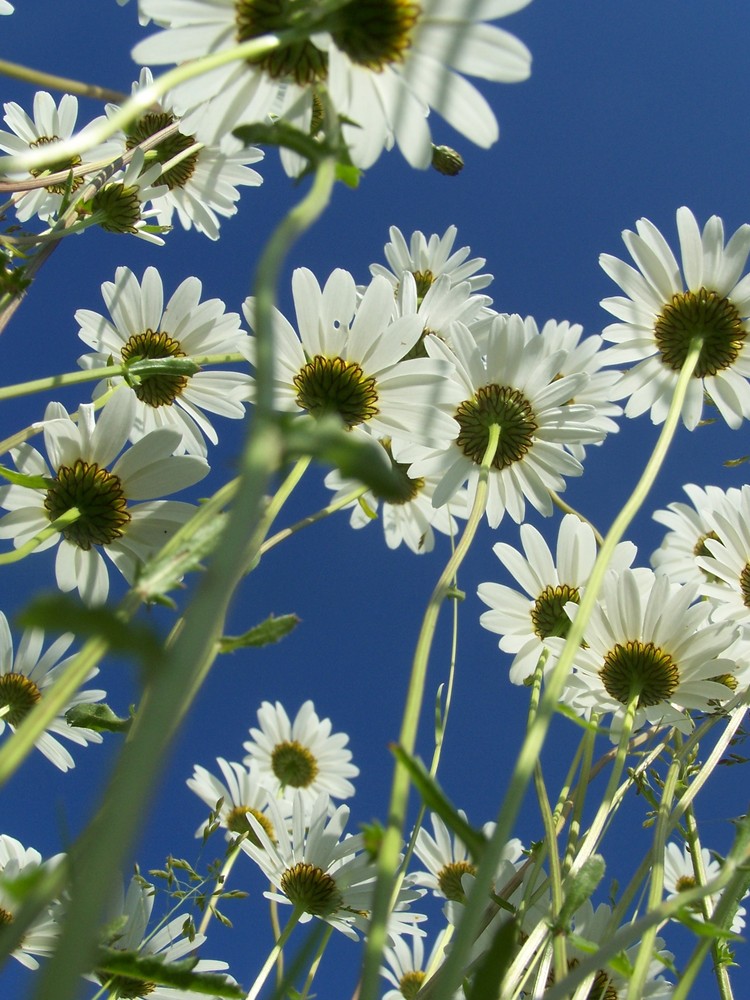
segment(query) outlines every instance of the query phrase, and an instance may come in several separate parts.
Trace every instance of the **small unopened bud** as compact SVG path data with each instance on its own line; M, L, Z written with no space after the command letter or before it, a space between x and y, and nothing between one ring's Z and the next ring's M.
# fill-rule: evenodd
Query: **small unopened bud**
M443 145L438 146L432 145L432 165L439 173L449 176L455 176L460 173L464 165L463 159L459 153L450 147Z

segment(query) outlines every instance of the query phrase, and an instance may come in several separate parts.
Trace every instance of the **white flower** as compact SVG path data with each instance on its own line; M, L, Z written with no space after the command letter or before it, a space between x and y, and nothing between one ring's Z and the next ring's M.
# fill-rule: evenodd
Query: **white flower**
M187 786L213 810L219 800L223 800L219 810L218 824L227 831L226 836L228 840L243 834L253 834L246 815L251 812L268 831L272 839L276 838L267 815L269 799L272 793L252 775L247 767L236 762L229 762L222 758L216 758L224 780L220 780L203 767L195 764L193 776L187 780ZM291 815L291 803L278 799L278 807L286 820ZM204 836L208 823L202 823L196 832L196 836Z
M12 637L6 617L0 611L0 735L4 732L6 724L12 733L37 703L43 700L46 691L66 669L73 657L60 660L75 638L72 634L63 634L42 654L45 633L38 628L25 631L14 658ZM65 717L66 712L75 705L95 703L105 697L106 691L90 689L76 693L71 699L46 726L45 730L35 741L38 749L60 770L66 771L76 765L67 749L58 741L61 736L81 746L102 742L101 734L91 729L69 725ZM87 681L99 673L97 667L88 674Z
M40 90L34 96L33 119L17 104L13 102L4 104L4 120L12 132L0 131L0 149L14 155L23 154L56 141L70 138L75 128L78 109L78 102L76 96L65 94L57 105L50 94ZM16 214L20 222L25 222L35 215L45 221L56 215L61 205L67 186L66 182L58 182L48 187L35 189L20 196L15 203ZM82 165L81 157L75 156L54 163L45 168L31 171L34 177L41 176L43 172L54 173ZM106 143L90 149L86 157L92 162L117 154L116 144ZM102 115L85 126L79 134L84 135L104 120ZM71 190L75 191L85 181L81 175L73 179ZM14 174L15 178L26 176L21 174Z
M277 797L282 797L285 791L296 791L309 810L322 791L333 798L344 799L354 794L354 787L349 779L359 775L359 769L350 763L352 755L346 747L350 737L343 733L331 734L332 724L330 719L319 719L310 700L302 705L292 723L281 703L263 702L257 714L260 728L249 729L252 740L242 744L248 753L244 761L253 776Z
M13 883L30 879L42 868L52 868L64 858L60 854L43 862L38 851L31 848L24 848L18 840L3 833L0 837L0 915L3 923L9 923L20 906L17 891L10 891ZM59 934L59 904L53 903L37 918L24 934L20 945L10 954L28 969L35 970L40 966L35 956L46 957L54 952Z
M135 149L132 158L123 171L118 171L98 189L91 200L90 206L96 223L107 232L131 234L155 245L164 246L164 240L153 231L160 229L153 221L158 213L156 208L143 208L149 202L153 202L167 192L167 185L158 184L161 173L161 166L158 162L147 167L142 149Z
M468 517L467 491L460 491L451 500L449 504L439 508L433 507L432 498L438 478L411 478L408 474L408 467L391 459L391 467L400 478L403 485L403 498L400 502L382 501L381 519L386 542L389 548L396 549L404 542L413 553L420 554L432 551L435 543L434 529L453 537L458 533L458 527L454 516ZM351 509L350 524L355 529L363 528L376 518L380 500L373 492L367 491L363 496L347 505ZM325 477L325 486L336 491L332 503L338 502L357 488L356 481L344 479L336 469ZM388 447L381 441L386 451L390 455Z
M249 813L249 821L255 831L260 847L245 839L241 844L241 849L254 860L278 891L264 893L268 898L292 905L302 911L301 922L307 922L313 915L324 920L346 935L356 940L355 918L360 918L370 910L376 870L375 860L363 849L363 835L359 834L341 839L349 814L348 806L341 805L329 816L329 797L323 792L315 800L310 811L298 791L294 798L292 832L288 832L275 801L270 802L270 816L279 841L272 841L262 825Z
M587 423L594 413L592 407L566 403L587 383L585 373L556 378L562 360L560 352L546 356L541 337L527 344L509 334L509 328L497 317L489 334L486 363L469 331L458 323L452 335L453 351L435 336L424 339L430 356L452 362L463 401L453 413L460 429L449 447L425 455L415 448L405 449L399 460L413 460L410 476L439 476L441 480L433 496L433 504L441 507L468 479L470 496L475 494L482 459L487 449L489 425L500 425L500 438L490 467L487 517L491 526L496 528L507 511L518 524L524 519L526 498L545 516L552 512L551 492L565 489L564 475L581 475L582 465L566 451L565 445L591 440L599 433Z
M455 434L456 425L449 413L458 401L458 388L447 376L451 369L450 362L421 358L402 360L419 339L423 326L418 315L397 317L392 288L385 278L375 277L360 298L352 275L340 268L332 273L322 291L311 271L301 268L294 271L292 284L299 335L281 313L274 309L275 361L274 393L276 407L285 412L307 412L316 417L331 414L338 415L347 428L379 438L389 438L395 459L406 441L441 446ZM246 300L243 310L251 328L254 323L254 299Z
M114 363L151 359L237 354L243 350L248 337L241 329L238 313L224 313L224 304L218 299L200 300L202 289L201 281L194 277L186 278L174 292L165 308L162 281L156 268L147 267L141 284L126 266L116 270L115 281L102 284L102 294L113 320L89 310L77 310L75 317L80 326L79 337L97 352L79 357L79 366L90 369ZM191 375L162 373L145 376L133 389L135 407L130 439L136 442L159 427L180 432L176 452L205 456L207 449L204 435L215 445L219 438L203 410L240 420L245 412L243 402L249 394L250 376L241 372L201 370ZM107 383L100 383L93 394L95 398L105 390ZM112 385L122 384L123 378L110 379Z
M432 976L442 963L447 939L451 930L447 926L436 938L427 960L425 961L423 935L411 934L407 936L395 936L391 946L386 947L383 952L384 963L380 968L381 975L395 988L385 993L382 1000L401 1000L414 998L423 984ZM461 1000L464 996L463 990L459 989L454 995L454 1000Z
M750 225L742 225L725 245L722 219L712 215L701 232L691 211L684 206L676 211L684 280L678 262L661 233L646 219L638 220L636 233L625 231L622 237L638 269L604 253L600 258L601 266L626 294L602 300L601 305L619 319L603 331L603 338L618 345L609 352L609 364L620 365L639 362L621 377L615 398L630 397L624 409L627 416L636 416L649 409L653 423L664 422L678 376L693 338L701 339L700 355L684 404L682 419L687 429L694 429L701 418L705 390L729 425L736 429L750 413L750 348L747 337L750 312L750 275L741 278L750 248Z
M268 116L285 119L310 132L314 87L324 85L341 120L353 162L366 169L395 140L412 166L428 167L433 147L426 117L431 106L468 139L486 148L498 138L498 126L492 110L480 93L461 74L465 72L490 80L512 82L529 77L530 53L513 35L482 21L526 7L529 0L503 0L478 4L473 0L425 0L420 4L395 0L354 0L320 20L314 8L307 23L300 22L301 3L268 9L248 0L195 0L187 7L168 0L141 0L141 10L166 28L137 45L132 53L137 62L149 64L177 63L229 49L237 44L294 27L309 31L309 38L277 47L257 60L235 61L178 86L171 97L180 113L197 108L185 121L204 141L227 133L239 122L261 122Z
M703 585L707 579L707 574L698 563L698 556L711 556L706 544L707 537L717 537L707 519L708 512L723 509L727 503L732 508L738 508L742 492L734 487L726 491L714 486L707 485L704 489L692 484L682 486L693 506L679 502L669 504L667 510L655 511L653 519L669 528L660 547L651 555L651 564L657 572L665 573L674 582Z
M664 888L668 899L676 898L683 891L698 886L690 850L686 843L682 851L676 843L668 843L665 848L664 865ZM708 849L702 847L701 854L703 867L707 883L718 877L721 870L721 863L713 857ZM731 924L731 933L740 934L745 926L746 908L739 906ZM689 905L690 914L694 919L702 922L704 918L702 900ZM709 908L712 914L722 897L722 891L707 896Z
M673 584L668 578L645 569L623 569L606 573L600 599L585 630L585 646L577 650L574 668L576 678L589 689L577 695L579 703L600 714L614 713L614 732L620 728L625 707L633 697L638 697L634 728L646 722L652 725L671 725L688 732L691 724L684 711L712 711L715 704L731 697L736 664L725 657L736 636L733 625L708 624L711 607L708 602L693 603L697 595L697 587ZM569 603L566 607L572 618L578 606Z
M387 278L396 290L400 283L403 272L408 271L413 275L419 296L423 297L434 282L443 275L449 279L451 286L467 281L473 293L491 284L494 275L476 273L487 263L484 258L468 258L471 251L468 246L452 251L458 230L455 226L449 226L442 237L432 233L427 239L421 231L413 232L408 244L402 232L392 225L389 230L391 240L383 249L390 268L377 263L369 265L372 276L380 275Z
M138 878L132 878L125 898L120 887L119 898L111 909L109 924L118 927L106 943L112 949L138 953L139 957L153 957L168 965L191 956L207 939L202 933L185 934L186 915L176 916L147 934L147 929L154 902L154 887ZM88 974L85 978L103 984L110 997L148 996L150 1000L191 1000L196 996L195 992L172 987L160 986L157 982L133 983L132 979L110 975L103 971L97 971L95 975ZM225 961L199 959L191 971L202 973L214 973L223 971L228 967ZM144 988L137 994L132 993L133 985ZM233 983L232 977L224 977Z
M424 341L427 336L433 335L452 346L452 334L458 323L468 328L478 343L485 340L487 331L496 314L489 307L491 300L488 296L473 294L469 281L454 283L447 274L442 274L421 291L417 279L410 271L404 271L396 291L396 313L399 317L417 315L422 325L422 334L405 358L428 357Z
M65 592L77 589L87 605L105 602L109 588L108 570L99 550L100 546L129 582L133 581L139 565L160 548L172 532L192 515L192 504L160 500L129 506L130 501L162 496L194 484L209 471L205 460L197 457L171 455L179 440L177 432L165 429L154 431L128 449L108 468L125 444L132 425L135 402L132 394L121 391L95 423L92 404L82 404L77 426L60 404L49 404L43 429L52 471L40 453L26 443L11 452L19 473L51 479L48 489L14 485L0 489L0 505L11 511L0 520L0 538L12 538L18 548L76 506L81 516L38 545L36 552L57 545L56 576L58 587Z
M238 186L259 186L263 177L246 165L262 160L264 152L253 147L236 149L234 140L227 136L220 144L201 144L181 128L148 153L147 158L156 159L162 168L160 179L167 188L166 192L152 201L156 220L160 226L171 227L175 211L182 227L189 230L192 226L215 241L219 236L220 217L227 218L237 213ZM129 127L127 135L122 137L122 151L129 149L177 121L169 105L165 104L160 109L148 111ZM133 94L153 83L153 77L148 68L141 70L139 82L133 85ZM118 111L118 105L107 105L107 113Z
M531 58L529 51L515 36L482 20L508 14L525 7L530 0L485 0L423 0L419 4L401 0L356 0L340 12L341 30L332 30L332 43L328 49L328 85L336 110L353 125L344 121L343 130L353 161L365 169L373 164L384 148L390 148L395 140L410 165L424 169L431 163L432 141L426 118L431 107L457 131L484 149L496 142L499 132L496 118L488 102L462 74L467 74L496 82L518 82L529 77Z
M515 684L523 684L532 677L543 654L547 653L544 669L546 674L555 665L556 657L545 640L551 636L565 637L571 624L564 607L569 601L578 604L583 594L597 555L596 541L592 528L573 514L568 514L560 522L555 560L541 533L530 524L523 524L520 529L524 555L507 543L497 543L493 548L494 553L526 594L499 583L482 583L478 589L478 597L492 609L480 615L480 624L490 631L501 635L499 645L502 650L515 655L510 667L510 680ZM630 566L636 554L636 546L624 541L616 549L609 567L620 568Z

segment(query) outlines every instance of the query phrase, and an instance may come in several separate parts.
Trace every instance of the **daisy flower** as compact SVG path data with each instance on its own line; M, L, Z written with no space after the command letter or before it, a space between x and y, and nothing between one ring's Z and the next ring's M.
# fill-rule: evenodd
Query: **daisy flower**
M426 169L432 160L432 141L425 118L431 106L470 141L486 148L498 139L498 126L493 112L484 97L460 74L467 72L489 80L511 82L528 78L531 54L515 36L483 21L474 0L425 0L420 4L395 0L355 0L320 18L314 10L305 26L300 21L300 4L265 8L249 0L196 0L185 10L168 0L141 0L141 10L166 28L137 45L132 53L136 61L147 64L177 63L230 48L239 43L296 27L309 35L279 47L259 59L234 62L178 86L172 98L180 113L199 108L186 122L202 139L224 134L240 122L262 121L268 115L285 118L309 131L314 88L324 85L341 120L353 163L367 169L395 139L410 164ZM530 0L508 0L501 4L503 15L523 8Z
M360 298L352 275L340 268L332 273L322 291L311 271L303 268L294 271L292 285L299 335L278 310L274 310L275 362L274 386L276 407L285 412L307 412L315 417L338 415L349 430L391 440L394 457L400 460L398 452L402 442L411 441L441 447L455 434L456 425L449 412L458 401L458 387L447 377L452 369L450 361L427 358L403 360L422 334L422 323L418 315L397 316L392 288L385 278L375 277ZM242 308L251 327L254 323L254 300L250 297ZM250 342L252 359L254 343Z
M226 830L226 840L232 840L236 836L246 834L255 836L246 815L251 812L267 831L272 840L276 840L276 835L267 816L270 793L250 772L247 767L236 762L229 762L222 758L216 758L224 780L222 781L200 765L195 765L193 776L186 781L188 786L211 810L216 809L219 800L223 800L219 810L219 825ZM278 807L286 820L291 815L291 804L279 798ZM203 822L196 832L197 837L205 836L207 824Z
M547 653L544 669L547 674L557 660L545 641L551 636L566 637L571 621L565 611L566 603L579 603L597 556L597 547L593 528L573 514L563 516L559 529L555 559L540 532L530 524L523 524L520 529L523 554L509 544L497 542L492 551L526 594L507 586L491 582L480 584L477 596L492 609L480 615L480 624L487 630L500 635L499 648L514 656L510 669L510 681L515 684L525 684L532 677L542 656ZM630 566L636 554L636 546L629 542L622 542L614 552L610 568L621 569Z
M427 960L425 960L423 935L395 936L391 945L385 948L383 952L384 963L380 970L381 974L394 988L385 993L382 1000L413 1000L423 985L442 964L447 938L451 930L447 926L436 938ZM454 1000L459 1000L465 995L460 988L454 995Z
M257 714L260 728L249 729L252 739L242 744L248 753L244 761L253 777L276 797L282 797L286 791L296 791L305 805L310 808L322 792L334 798L343 799L354 795L354 787L349 779L359 775L359 769L350 763L352 755L346 747L350 737L343 733L331 734L332 724L330 719L319 719L312 701L308 700L300 708L292 723L281 703L263 702Z
M194 227L214 241L219 238L220 217L227 218L237 213L238 186L260 186L263 177L247 165L260 161L264 155L262 151L253 147L236 148L236 142L227 136L218 144L203 145L180 128L147 154L147 160L156 159L162 168L160 179L167 192L152 201L156 220L160 226L171 228L174 213L185 230ZM150 110L135 121L121 138L121 152L132 148L178 120L168 104L157 110ZM132 87L134 94L153 83L153 75L147 67L141 71L139 82ZM106 112L111 114L120 109L116 105L107 105Z
M422 325L422 335L404 358L428 357L424 342L426 336L432 335L452 345L452 332L459 323L467 327L478 341L483 338L495 313L488 307L492 300L487 296L472 294L470 282L452 283L449 275L440 275L423 293L419 292L417 282L412 272L405 271L395 293L397 316L417 315Z
M141 285L127 266L116 269L115 282L104 282L101 291L112 320L90 310L78 310L74 316L80 327L79 337L97 353L83 355L78 362L82 368L92 369L114 363L151 359L214 355L237 354L244 349L248 336L241 330L239 314L226 312L220 299L201 300L202 285L198 278L189 277L180 284L164 308L164 295L161 277L154 267L146 268ZM135 403L133 424L129 436L135 443L156 429L166 428L180 433L176 452L206 456L206 437L215 445L219 438L203 410L239 420L245 413L243 402L249 395L250 376L239 372L201 370L191 375L162 373L145 376L132 386ZM100 383L94 391L94 399L105 391L108 383ZM109 380L110 385L120 385L124 380L120 377Z
M407 465L393 461L388 442L380 441L391 460L391 467L400 476L403 486L403 497L399 502L383 500L381 518L386 543L390 549L397 549L403 542L415 555L433 551L435 540L435 530L450 536L457 535L458 527L454 516L468 517L467 493L462 490L454 496L449 505L437 508L432 505L432 495L438 482L437 478L410 478ZM371 523L377 516L380 499L370 490L347 506L351 509L350 523L353 528L360 529ZM357 488L355 480L345 480L336 469L325 477L325 486L336 491L331 503L337 502Z
M93 219L101 228L108 232L134 235L155 245L164 246L164 240L153 231L161 229L153 223L158 211L156 208L143 208L149 202L153 202L167 192L167 185L158 183L161 173L161 163L146 166L143 151L135 148L132 158L123 171L118 171L96 191L89 204Z
M331 813L327 794L323 793L314 801L311 811L298 791L294 798L291 834L287 830L276 802L270 802L270 816L278 837L278 842L272 841L261 823L250 813L249 820L255 831L260 847L248 840L241 841L241 849L257 863L264 875L278 890L264 893L267 898L292 905L301 912L300 922L307 922L314 916L325 921L352 939L358 940L356 929L362 929L371 909L377 862L365 849L362 834L341 838L349 815L349 808L342 804ZM407 888L400 891L399 899L402 904L419 895Z
M441 479L433 495L433 505L442 506L468 479L470 496L475 494L481 463L487 449L489 425L500 425L500 438L490 466L487 517L491 526L496 528L507 511L518 524L524 519L526 499L546 517L552 512L551 492L565 489L564 475L581 475L583 466L566 451L565 445L593 440L599 432L588 424L594 412L592 407L566 403L587 383L585 372L557 379L562 357L560 352L546 356L541 338L527 344L510 335L508 327L497 318L493 324L488 341L486 362L469 331L458 323L453 333L453 350L434 336L425 339L429 356L451 362L462 401L453 414L460 430L447 448L425 454L416 448L406 449L398 460L413 462L409 472L412 477L437 476Z
M44 631L37 629L25 630L14 658L11 632L5 615L0 611L0 735L4 732L6 724L12 733L37 703L43 699L46 691L66 669L73 657L60 660L73 641L73 634L63 634L42 654ZM76 705L96 703L106 696L105 690L90 690L78 692L59 712L36 741L37 748L60 770L65 771L76 766L73 758L57 737L63 737L81 746L102 742L102 734L87 728L70 726L65 717L67 711ZM98 668L94 668L88 675L88 681L98 674Z
M698 563L698 557L711 555L706 545L708 537L718 540L718 536L707 520L708 512L723 509L728 503L732 509L740 505L741 491L735 487L725 491L715 486L699 487L693 484L687 484L682 487L693 505L677 502L669 504L666 510L655 511L652 518L669 529L660 547L651 555L651 564L657 572L665 573L674 582L703 585L707 580L707 574Z
M665 848L664 865L664 889L668 899L674 899L683 891L694 888L698 885L695 875L695 871L689 848L686 843L682 850L676 843L668 843ZM708 884L720 874L722 864L705 848L701 848L701 854L703 867ZM733 934L740 934L745 926L746 908L739 906L730 928ZM704 920L703 905L701 901L689 905L690 913L693 918L701 922ZM713 912L721 899L722 891L707 897L710 912Z
M746 634L750 626L750 523L746 520L750 515L750 486L744 485L738 495L714 509L706 510L704 516L708 530L703 541L704 554L696 554L696 563L705 576L700 586L701 593L713 604L712 616L714 620L731 622L740 624Z
M75 130L79 102L75 96L64 94L57 105L49 93L40 90L34 97L32 118L18 104L11 102L4 104L4 121L12 131L0 130L0 150L16 156L60 140L69 139ZM64 181L23 193L14 204L19 222L25 222L35 215L46 222L57 214L69 185ZM82 165L81 157L76 156L66 159L62 159L46 167L31 171L33 177L38 177L45 173L55 173ZM110 142L93 147L87 154L92 162L117 155L117 145ZM81 130L81 136L97 127L105 119L100 115ZM71 183L71 191L75 192L85 181L79 174ZM23 177L27 175L16 174L10 176Z
M466 876L473 877L476 873L476 867L471 859L467 847L459 837L451 832L438 814L430 813L434 838L423 826L418 830L414 851L415 855L429 870L413 873L414 883L432 891L435 896L463 904L466 897ZM503 849L495 882L499 890L512 875L523 852L522 842L515 837L507 843ZM494 823L486 823L482 830L487 838L491 837L495 827ZM458 810L461 817L466 820L465 812Z
M138 953L141 958L153 957L168 965L189 957L207 940L202 933L185 934L186 915L177 916L162 924L159 929L146 933L153 908L155 889L141 878L131 879L126 896L119 888L119 897L112 909L108 925L117 928L104 943L111 949ZM147 997L151 1000L191 1000L196 996L195 992L172 987L161 986L156 982L135 981L129 977L111 975L101 970L85 978L102 984L109 997ZM223 972L228 966L225 961L199 959L191 971L207 973ZM225 977L233 983L231 977Z
M109 576L100 547L131 584L139 568L194 511L192 504L158 500L131 506L130 501L169 494L198 482L209 471L205 460L191 456L172 456L179 439L177 432L165 429L155 430L117 457L126 442L132 426L135 403L133 394L120 392L95 423L93 405L84 403L79 410L79 421L75 423L60 404L49 404L43 426L45 444L52 469L36 449L25 443L11 453L19 473L48 479L48 488L34 488L15 484L0 490L0 505L11 512L0 519L0 538L12 538L18 548L49 527L51 522L77 507L80 517L37 545L36 552L58 545L55 568L57 584L64 593L76 589L87 605L105 602L109 589Z
M14 915L21 905L19 893L23 891L23 883L38 873L38 869L51 868L65 857L61 854L44 861L38 851L32 848L24 848L18 840L3 833L0 837L0 925L13 923ZM10 954L28 969L35 970L40 967L36 957L46 957L54 952L59 934L59 904L54 903L39 916L25 933L19 946ZM12 884L21 881L21 887L14 889Z
M700 355L685 400L682 416L686 428L694 430L702 416L704 390L731 428L737 428L750 413L750 350L746 341L750 311L750 275L742 276L750 248L750 225L741 225L725 246L723 220L712 215L701 233L692 211L683 206L676 212L683 271L662 234L649 220L641 219L636 225L637 232L625 231L622 236L637 268L605 253L599 260L604 270L623 290L626 295L603 299L602 306L619 320L602 331L604 339L617 345L609 352L611 365L638 363L621 377L615 398L630 397L624 410L632 418L648 410L654 423L664 422L679 373L694 337L701 341Z
M647 569L607 572L599 601L585 630L585 645L576 651L574 669L576 678L589 689L578 694L579 703L598 713L614 715L615 730L619 729L625 708L632 698L637 697L634 729L644 724L674 726L688 732L692 722L683 714L687 711L709 712L731 696L736 664L725 656L736 635L733 625L708 623L711 607L708 602L694 603L698 588L688 585L673 584L665 575L656 575ZM565 608L573 617L578 606L569 602Z
M390 242L385 244L384 253L390 268L378 263L370 264L370 271L373 276L379 275L388 279L394 287L394 293L398 289L403 272L408 271L413 275L420 301L435 281L444 274L448 278L451 286L468 281L472 292L476 292L490 285L494 276L488 273L477 274L486 263L486 258L468 258L472 250L468 246L453 250L458 228L452 224L442 236L431 234L428 239L421 231L416 231L411 235L408 245L404 235L396 226L389 228Z

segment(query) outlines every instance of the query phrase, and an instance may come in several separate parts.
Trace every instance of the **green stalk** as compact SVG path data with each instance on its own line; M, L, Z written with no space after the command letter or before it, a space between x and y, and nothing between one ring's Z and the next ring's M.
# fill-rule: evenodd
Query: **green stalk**
M441 971L446 996L450 996L459 986L468 957L479 928L489 889L504 845L509 838L545 741L546 735L589 619L592 613L614 550L645 500L664 461L679 421L688 386L700 354L701 342L697 339L691 345L677 381L667 417L653 452L633 492L612 525L600 550L561 655L549 677L539 711L527 731L503 801L497 814L497 825L480 864L451 950Z
M0 74L41 87L109 102L119 103L127 99L128 95L123 92L48 73L5 60L0 59Z
M275 943L255 981L246 996L246 1000L256 1000L273 966L303 913L298 907L294 907L292 914L278 939Z
M423 700L428 662L440 609L456 574L470 548L486 508L490 467L496 453L500 431L499 425L493 423L488 430L488 444L482 460L474 502L463 535L440 576L430 597L423 619L413 661L399 739L399 743L408 755L413 755ZM386 942L386 929L392 893L393 878L399 866L399 857L410 783L407 770L397 761L394 771L389 809L389 823L384 834L378 857L378 871L361 983L360 1000L372 1000L378 992L380 957Z
M33 552L40 545L51 537L63 531L66 527L79 519L82 513L77 508L72 507L25 543L14 550L0 555L0 565L6 565L18 562Z

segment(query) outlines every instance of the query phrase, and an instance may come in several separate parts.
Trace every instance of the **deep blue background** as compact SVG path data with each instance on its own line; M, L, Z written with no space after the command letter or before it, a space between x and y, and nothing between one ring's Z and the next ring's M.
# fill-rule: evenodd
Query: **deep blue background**
M381 260L389 225L440 233L451 223L497 278L489 290L497 310L581 322L590 333L609 321L597 303L615 288L596 263L600 251L626 256L619 233L645 215L674 239L674 210L686 203L702 223L713 212L723 216L728 233L748 220L747 13L742 5L719 0L630 0L616 4L536 2L503 23L529 46L534 58L531 80L521 85L483 88L498 113L502 139L490 152L474 149L435 118L434 140L455 145L467 160L458 179L411 171L397 152L382 157L355 191L337 188L329 213L292 251L279 302L290 313L289 279L293 266L310 266L322 282L334 267L344 266L364 283L370 262ZM386 549L379 524L353 533L343 515L302 533L269 555L236 595L229 631L240 632L273 613L297 612L303 624L280 646L221 659L190 715L160 787L136 857L143 870L161 866L168 851L195 861L200 844L192 836L205 810L184 784L196 762L212 769L216 755L238 760L260 701L280 699L292 716L306 698L348 734L360 769L351 825L385 815L392 766L387 744L397 736L409 665L424 605L450 549L443 537L430 557ZM235 311L249 291L260 247L298 194L271 152L260 168L265 180L261 189L243 189L239 215L223 225L219 243L175 229L162 250L126 237L92 233L65 241L48 262L0 343L4 383L74 370L82 349L73 315L78 307L104 311L99 288L124 263L139 275L149 263L161 269L167 295L190 273L202 277L205 296L219 296ZM477 826L493 816L515 756L527 706L527 692L511 686L495 637L478 627L477 584L502 577L491 544L518 539L517 527L507 518L496 533L485 529L458 582L468 595L460 610L458 679L439 779ZM65 5L46 0L18 0L14 16L0 18L0 56L37 68L126 90L137 74L128 52L140 36L134 2L121 10L112 0ZM86 822L119 744L114 737L101 747L73 748L77 769L63 776L37 753L2 791L0 829L48 855L64 849ZM602 448L590 450L583 479L570 481L565 497L605 529L638 477L658 432L643 418L627 422ZM750 451L745 427L734 433L719 424L679 434L650 509L682 498L682 483L737 485L745 481L746 468L727 469L722 463ZM204 957L226 957L237 979L248 987L271 939L257 900L226 910L237 925L233 935L214 927ZM726 851L733 831L727 819L746 810L747 777L741 769L722 769L697 805L704 845ZM604 843L609 877L625 882L648 846L644 802L635 798ZM44 553L0 574L0 607L10 616L32 591L54 586L53 557ZM315 987L319 995L350 996L360 953L344 942L322 964ZM430 756L433 693L447 675L448 614L443 615L431 667L420 751ZM576 732L561 720L553 730L544 759L549 788L558 788ZM108 660L98 681L122 714L133 696L131 666ZM290 522L328 501L319 470L312 470L281 519ZM41 416L47 396L3 404L1 437ZM241 437L237 425L220 424L221 449L212 456L216 485L230 474ZM643 564L662 537L648 510L632 526ZM33 977L13 967L0 976L4 996L32 990ZM537 809L531 800L515 833L527 843L541 837ZM5 79L1 95L30 109L34 88ZM237 865L237 884L258 896L263 886L249 865ZM691 942L680 928L668 927L668 945L683 958ZM739 998L747 992L750 978L743 968L732 971ZM81 101L81 124L102 110L93 102ZM553 540L559 521L533 521ZM204 863L222 850L218 839L206 847ZM747 964L747 945L739 944L736 959ZM71 395L62 400L72 408L86 397ZM716 995L707 974L704 996ZM169 616L149 614L169 627Z

